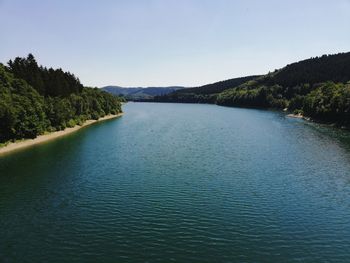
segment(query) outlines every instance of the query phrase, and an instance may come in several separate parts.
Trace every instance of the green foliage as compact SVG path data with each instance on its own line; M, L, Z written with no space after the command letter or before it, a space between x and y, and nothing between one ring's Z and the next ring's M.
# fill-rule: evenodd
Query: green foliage
M3 65L0 65L0 143L10 139L29 138L33 138L37 136L35 135L42 134L48 126L48 121L45 114L45 105L43 97L23 80L14 79L12 75L7 73Z
M6 68L4 65L0 64L0 144L7 141L25 138L34 138L38 135L48 132L81 125L88 119L97 119L108 114L116 114L121 112L121 102L119 98L95 88L80 87L81 84L77 85L78 81L74 76L61 70L45 69L37 65L33 56L29 54L28 59L16 58L14 62L9 62L10 68ZM17 77L22 75L24 79ZM49 83L52 86L45 86Z
M329 122L335 122L341 125L350 126L350 84L336 84L332 82L328 82L323 84L306 96L304 99L302 107L300 109L308 116L312 117L316 119L323 120Z
M67 127L71 128L76 126L77 124L75 120L72 119L68 121L67 126Z
M303 110L299 109L295 109L293 112L293 114L298 115L302 115L303 117L304 113Z
M154 101L159 102L171 102L194 103L215 103L217 94L227 89L235 87L259 77L260 76L247 76L249 77L244 77L231 79L210 84L198 87L192 88L184 88L168 94L159 96L155 96Z
M189 88L181 89L173 93L182 94L186 94L207 95L219 93L227 89L231 88L236 87L242 84L257 78L258 76L250 76L246 77L243 77L226 80L210 84L209 84L194 88Z
M283 95L283 89L280 85L275 85L271 87L265 86L259 86L255 88L244 86L234 89L230 89L223 92L218 95L217 99L217 103L221 105L233 106L248 107L263 107L280 108L284 108L287 106L288 102Z
M22 58L18 57L13 60L15 61L10 60L8 64L9 66L9 71L17 78L25 80L26 82L39 92L39 94L46 96L67 96L72 93L76 93L81 91L83 87L78 78L77 78L72 74L68 72L65 72L61 69L57 69L55 70L51 68L48 69L38 65L33 55L29 54L27 58Z
M341 83L335 84L333 81L319 84L313 86L312 91L304 95L299 95L301 89L299 85L295 90L299 91L293 94L290 100L287 98L291 95L286 93L290 91L290 89L284 89L280 86L276 85L269 87L264 86L260 87L247 88L246 86L235 89L227 90L217 96L217 103L221 105L248 107L264 107L279 108L281 109L287 107L291 111L305 115L321 121L332 122L342 125L350 126L350 84L345 84Z
M208 94L210 95L205 94L185 93L181 93L175 92L170 94L161 96L156 96L153 101L160 102L172 102L191 103L215 103L217 94Z
M311 85L319 83L328 81L339 82L343 82L349 81L350 77L350 52L348 53L341 53L333 55L325 55L305 60L288 65L284 68L276 72L272 77L269 84L277 84L281 85L285 87L294 87L301 84L307 83Z

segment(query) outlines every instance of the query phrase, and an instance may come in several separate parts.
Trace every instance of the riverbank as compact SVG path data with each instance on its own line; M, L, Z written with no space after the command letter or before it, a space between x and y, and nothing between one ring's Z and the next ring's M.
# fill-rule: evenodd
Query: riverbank
M27 139L15 142L11 142L8 144L2 147L0 147L0 155L6 154L7 153L25 148L42 143L61 137L70 134L90 125L107 120L114 119L119 117L123 115L123 113L118 113L120 114L112 115L108 115L97 120L88 120L83 124L80 126L78 125L74 127L70 128L66 128L65 130L53 132L48 134L38 136L37 138L31 139Z
M286 116L291 118L295 118L307 120L310 120L310 118L306 117L300 113L296 114L290 113L292 114L287 114Z

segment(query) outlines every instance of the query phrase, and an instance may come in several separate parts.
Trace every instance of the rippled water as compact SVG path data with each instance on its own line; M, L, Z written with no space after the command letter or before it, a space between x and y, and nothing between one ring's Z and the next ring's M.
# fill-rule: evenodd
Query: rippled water
M124 106L125 115L121 118L95 125L63 138L13 154L0 157L0 262L263 262L350 262L350 133L285 117L282 113L247 109L228 108L211 105L130 103Z

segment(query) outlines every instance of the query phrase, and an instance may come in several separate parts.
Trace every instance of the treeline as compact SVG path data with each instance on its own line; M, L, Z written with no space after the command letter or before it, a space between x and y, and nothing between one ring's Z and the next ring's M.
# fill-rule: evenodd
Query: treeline
M321 121L326 122L335 123L341 126L350 126L350 53L342 53L334 55L326 55L294 63L274 72L247 82L237 87L225 90L217 96L216 103L220 105L246 107L256 107L285 109Z
M192 93L175 92L164 96L156 97L155 101L160 102L180 102L203 103L215 103L219 105L245 107L287 109L292 112L299 113L317 120L326 122L335 123L341 126L350 126L350 52L333 55L326 55L302 61L288 65L281 69L265 75L251 78L243 83L239 83L223 90L221 93L211 93L203 92L201 87L189 90Z
M290 95L290 89L286 89L279 85L269 86L259 86L255 88L242 87L234 89L227 90L217 96L216 103L220 105L230 106L249 107L275 108L282 109L286 108L296 114L301 114L305 116L311 117L316 120L337 124L341 126L350 126L350 83L341 83L327 82L313 85L306 84L299 86L293 87L293 95Z
M30 54L27 58L17 58L13 61L10 61L7 66L0 64L0 142L5 142L11 140L26 138L33 138L46 132L61 130L71 126L80 125L88 119L97 119L108 114L117 114L121 112L121 99L96 88L91 88L83 87L79 80L72 74L67 72L63 72L62 69L55 70L51 68L48 69L38 65L34 57Z
M8 63L8 69L16 78L25 80L26 82L37 90L40 95L47 96L67 96L72 93L78 93L82 91L83 87L78 78L76 78L73 73L65 72L61 69L56 69L43 67L38 65L33 55L29 54L27 58L16 57L13 62L11 59Z
M319 57L312 58L298 62L288 65L282 69L275 72L266 84L271 85L276 84L281 85L285 87L293 87L302 84L307 83L311 85L315 84L329 81L338 82L344 83L350 80L350 52L346 53L342 53L331 55L324 55Z
M193 103L215 103L217 95L221 92L227 89L238 86L250 80L252 80L260 76L247 76L249 77L244 77L231 79L210 84L204 85L199 87L191 88L187 88L181 89L171 93L159 96L155 96L152 101L159 102L170 102Z
M155 96L153 100L150 101L159 102L165 102L178 103L176 102L185 103L215 103L216 101L216 94L203 94L187 93L183 93L173 92L173 93L166 95L159 96ZM151 100L144 100L146 102Z
M292 98L289 103L289 109L295 111L295 113L300 113L304 115L309 116L315 119L330 122L334 122L340 125L350 127L350 82L346 84L340 83L336 84L332 82L329 82L319 85L312 91L308 94L304 96L298 95Z
M173 93L182 94L190 94L203 95L207 95L219 93L229 88L235 87L240 85L248 81L255 79L260 76L249 76L245 77L235 78L232 79L221 81L215 83L209 84L194 88L187 88L179 90Z

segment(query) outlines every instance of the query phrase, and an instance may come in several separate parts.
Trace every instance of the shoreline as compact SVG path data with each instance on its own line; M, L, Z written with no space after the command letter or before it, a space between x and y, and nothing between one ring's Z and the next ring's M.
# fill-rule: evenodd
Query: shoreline
M97 120L88 120L84 122L81 126L77 125L76 126L71 128L67 128L63 130L54 132L48 134L40 135L37 137L33 139L27 139L15 142L11 142L8 144L2 147L0 147L0 156L14 151L19 150L50 141L54 139L62 137L77 131L90 125L107 120L114 119L123 116L123 112L115 115L107 115Z
M294 118L303 119L307 120L308 119L301 114L300 113L296 114L291 113L286 115L286 116L290 118Z

